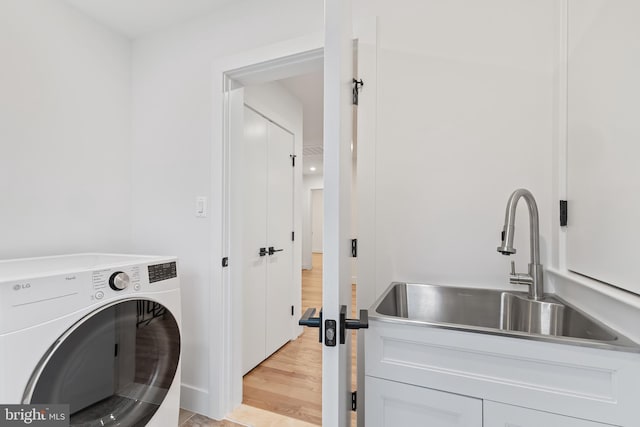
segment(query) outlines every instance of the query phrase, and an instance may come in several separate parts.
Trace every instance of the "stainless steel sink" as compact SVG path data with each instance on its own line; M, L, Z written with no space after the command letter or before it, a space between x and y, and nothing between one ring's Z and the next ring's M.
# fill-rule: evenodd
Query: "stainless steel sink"
M554 295L547 294L543 299L537 301L528 298L526 293L477 288L464 288L402 283L393 283L374 305L370 311L370 318L385 321L400 322L468 331L509 336L562 343L625 351L640 352L640 346Z

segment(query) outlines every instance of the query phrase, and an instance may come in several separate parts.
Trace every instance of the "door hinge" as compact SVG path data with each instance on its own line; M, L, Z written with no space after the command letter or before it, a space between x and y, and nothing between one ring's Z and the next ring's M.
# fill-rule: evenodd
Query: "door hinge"
M291 155L290 156L290 157L292 161L292 167L295 167L295 162L296 156L297 155L293 154Z
M296 232L292 231L291 236L291 240L294 241L295 241L295 233Z
M560 226L567 226L568 214L567 201L565 200L560 200Z
M222 267L228 267L228 261L229 263L228 257L224 257L223 259L222 257Z
M352 239L351 242L351 255L354 259L355 258L357 257L358 247L357 239Z
M359 99L359 93L362 88L364 85L363 79L357 80L354 77L352 81L353 83L353 90L352 88L353 95L353 99L352 101L353 105L358 105Z
M291 309L291 316L294 316L294 307L292 304Z
M356 410L357 412L357 391L353 391L351 394L351 410L355 412Z

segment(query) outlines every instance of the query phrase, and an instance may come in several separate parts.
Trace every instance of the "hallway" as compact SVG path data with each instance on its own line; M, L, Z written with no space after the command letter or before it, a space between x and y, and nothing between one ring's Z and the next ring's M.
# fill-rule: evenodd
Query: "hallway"
M316 425L322 425L322 348L318 341L318 329L304 328L303 334L296 340L289 342L245 376L243 382L244 393L243 404L280 414ZM311 307L320 308L322 304L322 253L313 253L312 270L302 270L302 312ZM352 334L352 382L355 390L355 368L356 364L355 333ZM352 285L352 300L355 304L356 287ZM352 426L355 418L355 413L352 413Z
M291 417L317 425L321 425L322 365L322 349L318 342L318 329L305 328L302 335L296 340L288 343L246 375L243 381L243 400L244 404ZM302 270L302 312L310 307L322 307L322 254L313 253L313 270Z

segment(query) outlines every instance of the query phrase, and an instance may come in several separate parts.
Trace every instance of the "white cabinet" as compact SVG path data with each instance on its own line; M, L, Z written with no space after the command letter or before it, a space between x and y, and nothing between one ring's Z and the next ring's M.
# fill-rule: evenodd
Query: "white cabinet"
M488 401L484 401L484 427L584 427L613 427L608 424L598 423L570 417L509 405Z
M599 427L616 427L611 425L505 404L431 389L368 376L365 378L367 415L366 422L368 427L424 426L429 427Z
M469 426L482 425L481 403L486 402L484 427L584 427L609 426L637 427L640 416L637 393L640 382L640 354L599 349L428 327L423 325L386 322L371 316L365 340L365 426L462 425ZM422 424L429 416L441 416L449 422ZM392 423L399 418L408 422ZM463 421L456 425L456 417Z
M294 138L291 133L245 106L244 141L244 170L248 171L243 178L242 211L242 233L243 259L242 274L243 296L243 374L248 372L283 345L291 338L293 329L292 307L293 277L293 171L291 158L294 148Z
M482 427L482 400L405 384L366 376L365 382L366 392L365 397L367 410L366 421L367 427L396 427L400 426L451 427Z
M638 100L640 96L640 30L637 18L640 14L640 1L568 0L568 123L567 188L568 210L567 245L567 265L570 270L640 294L640 282L637 278L637 245L640 240L640 170L637 165L640 154L640 121L638 117Z

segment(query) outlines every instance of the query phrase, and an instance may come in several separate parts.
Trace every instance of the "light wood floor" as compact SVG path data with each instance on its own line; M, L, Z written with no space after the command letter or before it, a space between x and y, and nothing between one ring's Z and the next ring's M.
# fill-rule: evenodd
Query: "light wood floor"
M245 376L243 382L244 395L242 402L246 405L283 415L316 425L322 425L322 347L318 340L318 328L305 328L303 333L298 339L288 343ZM302 312L311 307L320 308L322 304L322 254L313 254L313 269L302 271ZM355 380L356 352L355 333L352 333L352 384L356 384ZM352 290L352 296L355 304L355 284ZM352 414L352 425L354 425L355 413Z

